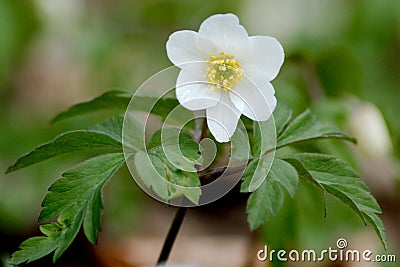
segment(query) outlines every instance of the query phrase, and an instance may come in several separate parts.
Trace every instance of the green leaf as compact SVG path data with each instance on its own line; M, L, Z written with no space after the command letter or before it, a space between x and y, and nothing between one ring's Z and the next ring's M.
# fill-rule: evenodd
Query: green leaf
M104 208L102 202L102 186L97 186L97 188L93 190L93 192L88 201L86 206L84 223L83 226L84 232L90 242L94 244L97 242L98 232L100 228L101 218L101 210Z
M123 114L119 114L119 115L112 117L104 122L100 124L95 125L89 128L88 130L102 133L106 134L110 137L119 142L119 143L121 147L122 135L122 128L124 120L124 116Z
M104 155L94 158L88 160L66 172L61 176L64 176L50 186L49 190L42 203L43 208L40 213L39 220L41 222L49 221L63 212L70 207L76 205L85 205L97 199L96 194L96 190L101 190L102 187L121 165L124 160L122 153L113 153Z
M345 162L329 155L308 153L295 154L285 159L297 169L301 178L310 181L324 191L329 193L341 200L345 204L351 208L354 212L360 216L363 221L371 223L382 242L383 245L386 249L386 237L384 227L381 221L376 214L382 213L379 205L369 191L366 185L360 179L359 175Z
M121 114L111 118L101 124L96 125L90 129L99 132L104 133L115 139L119 141L121 146L124 145L126 149L127 147L136 150L143 150L145 146L144 133L144 128L140 122L130 115L126 114ZM121 143L122 139L122 145Z
M271 215L275 215L279 210L283 204L284 198L283 188L288 192L291 197L294 197L298 184L298 176L296 170L288 163L276 157L271 167L271 169L268 173L255 172L256 167L263 158L251 162L246 170L243 179L241 191L247 191L249 181L253 175L263 175L267 176L266 178L259 188L250 195L247 204L248 222L252 230L256 229L266 222Z
M151 138L148 145L148 152L166 160L166 162L172 164L175 168L189 170L193 172L197 171L194 167L195 164L201 165L202 160L199 148L199 144L194 141L190 135L176 128L164 128L155 132Z
M103 133L93 131L81 130L64 133L58 136L52 141L42 145L20 158L11 166L7 169L6 173L14 172L15 171L54 157L68 153L87 149L100 148L110 149L112 151L116 151L121 150L121 143L108 135Z
M82 115L99 111L104 110L117 110L122 112L126 111L131 100L131 96L127 95L126 92L114 90L107 92L100 96L90 101L77 104L71 107L67 110L63 112L58 115L53 119L52 123L58 122L75 116ZM151 113L164 117L175 107L180 103L175 98L163 98L158 100L158 98L147 96L135 96L134 101L131 105L135 110L142 111L148 111L150 107L156 104L151 111Z
M287 125L286 129L282 133L277 140L276 148L278 149L286 146L308 141L320 139L331 138L335 138L347 140L355 143L355 139L347 135L341 131L333 125L319 122L315 116L308 110L306 110Z
M201 157L198 144L186 133L174 128L163 128L156 132L150 139L147 149L147 153L141 151L135 155L135 166L140 177L147 187L153 189L153 191L165 201L184 196L193 203L197 204L201 195L200 182L195 166L197 164L201 165Z
M30 262L39 259L55 250L57 247L59 237L58 233L57 236L51 236L53 237L45 236L29 238L20 245L20 250L14 253L11 258L11 262L13 265L17 265L21 264L25 262L29 263ZM57 225L56 222L52 224ZM60 230L62 229L60 226Z
M266 153L273 151L276 145L275 141L280 135L290 121L292 115L292 111L288 107L283 104L278 103L278 104L273 113L273 117L272 117L266 121L256 122L258 121L253 121L253 130L252 147L252 154L255 158L263 155Z
M251 150L252 156L258 160L254 161L257 163L252 163L251 168L247 167L244 174L243 178L244 182L241 188L242 192L252 192L256 190L264 181L272 165L274 158L274 153L268 153L268 151L274 151L275 143L275 125L273 119L268 119L270 120L259 122L253 121L253 134ZM247 176L252 177L247 180ZM267 154L263 157L261 156Z
M25 262L30 262L38 259L50 253L55 250L53 261L55 262L68 247L76 236L79 230L80 224L82 223L83 211L81 208L79 211L74 211L68 210L62 215L59 218L56 222L40 226L40 230L45 236L29 238L20 245L20 250L12 254L11 259L11 263L14 265L18 265Z
M32 151L18 159L14 164L7 169L6 174L57 156L72 152L88 149L101 148L109 149L114 152L122 149L121 136L122 121L123 117L119 117L110 119L101 125L93 127L93 130L80 130L68 132L59 135L52 141L36 148Z
M183 171L171 172L167 169L167 176L170 182L176 185L178 185L181 187L176 187L171 190L171 194L168 199L172 199L178 197L179 195L183 195L194 204L198 204L201 195L200 182L197 172L187 172Z
M158 157L151 154L147 154L146 152L140 151L135 155L134 161L136 168L138 174L140 179L148 188L153 190L156 194L164 200L167 200L169 196L168 183L164 177L165 171L169 169L163 166L165 166L162 160Z
M247 161L250 157L250 148L249 139L247 133L245 129L239 128L237 128L234 134L231 139L231 159L233 159L241 161Z
M53 222L41 226L40 229L45 236L30 238L22 243L19 250L12 255L11 261L14 265L32 261L42 257L55 250L53 260L56 261L72 242L78 232L83 221L84 227L84 232L90 242L95 244L100 225L100 218L102 206L101 191L104 185L119 168L124 161L124 157L122 153L113 153L104 155L88 160L64 173L62 178L58 179L50 188L42 204L43 208L40 214L39 222L49 221L59 216L57 222Z
M60 155L72 152L98 148L103 150L98 152L118 152L122 150L122 127L124 120L124 115L118 115L120 116L113 117L102 124L94 126L89 130L79 130L67 132L59 135L52 141L42 145L20 158L11 166L7 169L6 173L12 172ZM129 146L134 149L139 150L144 148L144 137L143 126L133 118L127 118L125 121L129 133L124 138L124 145Z
M124 148L131 148L137 151L146 149L145 148L145 135L144 126L137 120L130 115L126 114L124 118L122 136Z
M241 188L241 192L254 192L265 180L271 168L274 161L274 154L269 154L268 156L259 158L251 161L246 168L245 172L243 174Z
M94 99L89 101L77 104L71 107L67 110L61 113L55 117L52 121L52 123L58 122L75 116L85 114L102 110L114 110L125 111L130 101L130 97L126 95L126 93L122 91L112 90L114 91L109 91Z
M252 144L252 155L255 157L259 157L265 154L270 151L273 151L275 147L275 141L276 131L274 122L271 117L271 119L264 121L259 122L255 121L253 123L253 136L254 136Z
M130 107L132 110L136 110L140 111L149 112L155 115L160 116L164 119L169 115L174 108L180 105L177 99L168 97L158 98L160 97L144 96L137 96L132 99L132 103L130 103ZM186 111L186 109L180 109ZM177 116L181 116L178 113ZM187 113L190 114L192 113Z
M323 191L324 189L322 185L316 180L313 177L298 159L294 158L284 158L284 160L292 165L296 170L300 178L301 178L305 181L315 186L321 190Z
M285 105L279 102L278 103L273 113L273 116L275 121L276 133L277 137L279 137L290 121L292 116L292 110L290 109Z

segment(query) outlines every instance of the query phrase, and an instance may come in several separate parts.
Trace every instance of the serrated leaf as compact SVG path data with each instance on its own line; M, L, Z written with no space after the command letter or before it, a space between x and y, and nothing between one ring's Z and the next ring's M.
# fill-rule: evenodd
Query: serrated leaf
M102 188L102 187L121 165L124 160L122 153L115 153L113 154L107 154L90 159L84 162L64 173L61 178L57 180L50 186L49 190L42 203L43 208L40 213L39 220L41 222L49 221L63 212L70 207L74 206L85 205L94 200L96 191Z
M91 130L103 133L105 133L116 140L118 140L122 146L136 150L143 150L145 146L144 129L143 125L136 119L132 115L124 114L119 115L111 118L101 124L96 125L90 128Z
M125 113L123 124L122 136L124 148L131 148L137 151L146 149L145 148L145 137L144 126L137 120L130 115L126 114Z
M27 262L27 263L39 259L55 250L53 258L54 263L68 247L70 245L77 234L83 217L83 209L81 209L77 211L67 210L64 214L60 216L58 220L49 224L40 226L40 230L45 236L29 238L20 245L20 250L13 253L11 257L11 264L18 265Z
M301 114L288 124L286 128L282 133L277 140L276 148L278 149L286 146L308 141L320 139L330 138L334 138L346 140L353 142L355 142L355 139L349 136L340 130L336 126L326 123L322 123L309 111L311 110L307 110Z
M285 105L279 102L278 103L273 113L273 115L275 122L276 131L276 135L279 139L279 137L290 121L292 116L292 110Z
M67 110L61 113L52 120L52 124L75 116L89 113L102 110L114 110L125 111L130 101L130 97L126 95L126 93L122 91L112 90L114 91L109 91L92 100L74 105Z
M292 115L292 111L284 104L279 103L275 109L271 118L266 121L256 122L258 121L253 121L253 135L251 149L251 154L256 157L259 157L265 154L265 153L273 151L276 145L275 141L280 135L290 121Z
M272 166L274 159L274 154L268 154L267 156L263 157L250 161L243 175L242 179L243 181L241 185L241 192L253 192L259 188L266 178Z
M309 181L313 179L312 183L316 185L325 192L326 191L339 199L361 217L362 221L371 223L382 242L383 245L386 249L386 240L385 231L382 222L377 216L381 211L379 205L369 191L366 185L360 179L359 175L345 162L330 155L306 153L292 155L284 160L290 163L298 170L300 177Z
M201 165L202 161L199 144L194 141L190 135L176 128L163 128L156 132L151 138L148 145L148 153L153 156L150 159L158 172L162 177L176 186L168 186L168 196L166 200L168 200L179 197L183 195L194 204L198 204L199 199L201 195L200 182L195 165Z
M196 169L194 167L195 164L200 165L202 160L199 148L199 144L194 141L190 135L176 128L162 128L154 133L149 142L148 147L148 152L157 156L161 158L172 165L171 168L175 168L180 169L189 170L192 172L196 172Z
M22 264L22 263L26 262L28 263L39 259L55 250L57 247L57 239L55 238L46 237L42 236L43 237L36 237L30 238L23 242L20 246L20 250L12 254L11 260L11 264L16 265Z
M57 247L54 253L53 258L54 263L65 251L71 244L78 233L80 227L82 223L84 211L83 207L79 208L74 207L70 207L61 214L58 220L59 223L62 227L62 233L58 241Z
M136 150L143 150L145 145L144 136L144 128L140 122L131 115L123 114L119 114L119 115L112 117L104 122L96 125L90 128L89 130L102 133L107 135L119 142L121 148L122 145L126 147L132 148Z
M297 189L298 183L298 176L296 170L288 163L276 157L270 169L266 178L259 188L250 195L247 204L248 222L252 230L253 230L264 224L271 215L275 215L279 210L283 204L284 198L283 187L288 192L291 197L293 197ZM246 170L244 177L244 181L242 185L242 191L247 191L248 185L249 175L254 175L256 166L258 163L256 162L264 159L262 158L251 162ZM261 173L256 174L261 176Z
M122 151L122 128L124 120L124 115L118 115L120 116L113 117L103 123L95 126L88 130L79 130L67 132L59 135L52 141L42 145L20 158L11 166L7 169L6 173L14 172L15 171L54 157L73 152L91 149L103 149L98 152L117 152ZM144 137L143 126L133 118L129 118L124 121L128 126L130 130L128 135L124 136L124 145L129 145L130 147L138 150L143 149L144 143Z
M110 121L106 121L104 124L93 128L93 130L79 130L67 132L59 135L52 141L42 145L17 160L16 163L9 167L5 173L9 173L57 156L72 152L95 148L105 148L115 152L116 151L121 150L122 146L121 141L121 133L117 134L118 128L121 132L121 127L117 128L117 129L106 126Z
M274 122L271 117L269 120L260 122L254 121L253 124L253 134L254 136L252 144L252 156L259 157L265 154L269 151L273 151L276 145L275 141L276 139L276 131Z
M98 97L92 100L74 105L67 110L63 112L58 115L53 119L52 123L58 122L75 116L82 115L103 110L117 110L122 112L126 110L131 100L131 96L127 95L126 92L113 90L115 91L109 91ZM151 113L164 117L175 107L180 103L175 98L163 98L158 100L158 98L147 96L135 96L134 101L131 105L135 110L142 111L148 111L151 106L156 103L156 104L151 111Z
M135 155L135 164L140 180L144 182L144 183L148 188L153 190L158 196L165 200L169 198L168 184L167 180L162 176L163 170L163 166L164 164L161 159L153 155L148 155L146 152L140 151ZM161 168L158 170L155 168Z
M315 179L312 176L305 168L299 160L294 158L284 158L284 160L292 165L296 170L300 178L309 183L312 184L322 190L324 189L320 183Z
M97 242L98 232L100 228L101 216L101 210L103 209L102 198L101 193L102 195L101 187L99 187L93 191L92 197L88 200L88 201L85 212L85 217L83 226L84 232L90 242L94 244Z
M237 129L231 139L231 156L230 154L231 159L233 159L241 161L247 161L250 157L251 154L249 140L247 133L245 129L237 128Z
M179 187L175 187L171 190L171 194L168 199L173 199L180 195L183 195L189 200L193 203L198 204L201 195L200 182L197 172L184 172L186 171L169 172L168 170L167 175L170 182L174 184L181 186Z
M186 133L174 128L164 128L156 132L150 139L147 149L147 153L143 152L137 153L135 157L135 166L140 177L147 187L153 189L154 192L165 201L184 196L193 203L197 204L201 195L200 182L197 172L195 168L195 164L201 164L201 157L198 144Z
M112 151L116 151L121 150L121 143L108 135L103 133L93 131L81 130L67 132L58 136L52 141L42 145L20 158L11 166L7 169L6 173L14 172L15 171L57 156L72 152L84 150L84 149L101 148L109 149Z
M43 208L38 219L42 222L51 220L59 216L57 221L40 226L41 232L46 236L31 238L22 243L19 250L13 254L11 260L13 264L18 264L35 260L44 256L55 250L53 260L56 261L72 242L78 232L83 221L84 223L84 232L90 242L95 244L100 225L100 216L102 207L101 192L104 185L119 168L124 161L124 157L122 153L114 153L100 156L88 160L64 173L62 178L58 179L50 188L42 204Z
M122 127L124 120L124 116L123 114L119 114L119 115L112 117L109 119L100 124L95 125L89 128L88 130L107 134L109 136L120 143L121 145L122 139Z

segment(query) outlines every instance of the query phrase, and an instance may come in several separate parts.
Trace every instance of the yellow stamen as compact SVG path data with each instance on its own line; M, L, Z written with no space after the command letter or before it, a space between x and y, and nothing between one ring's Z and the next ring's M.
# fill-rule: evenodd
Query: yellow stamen
M234 56L228 54L220 51L219 56L210 55L209 59L206 62L210 65L206 70L206 76L208 79L208 83L212 85L211 90L215 92L215 87L218 89L223 89L226 93L243 78L242 75L244 71L240 67L240 62L236 60Z

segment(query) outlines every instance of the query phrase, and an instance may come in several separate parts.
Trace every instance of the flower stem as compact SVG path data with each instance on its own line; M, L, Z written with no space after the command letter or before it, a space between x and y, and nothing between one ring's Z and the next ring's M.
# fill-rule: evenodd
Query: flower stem
M186 207L178 207L166 238L163 245L159 258L157 262L157 266L164 266L168 258L173 246L175 240L183 221L184 217L186 213L187 209Z
M178 233L181 226L187 210L187 207L178 207L166 238L163 245L159 258L157 262L157 267L165 266L167 260L172 249L173 245ZM221 174L227 171L232 174L243 172L244 165L238 165L228 169L225 167L218 168L204 173L199 176L200 180L206 179L212 181L216 179L221 176Z
M157 266L165 266L167 260L172 249L173 245L178 233L183 221L185 215L188 207L178 207L166 238L163 245L162 249L157 262ZM197 118L195 121L195 125L194 138L196 142L200 142L207 134L208 130L207 125L204 118Z

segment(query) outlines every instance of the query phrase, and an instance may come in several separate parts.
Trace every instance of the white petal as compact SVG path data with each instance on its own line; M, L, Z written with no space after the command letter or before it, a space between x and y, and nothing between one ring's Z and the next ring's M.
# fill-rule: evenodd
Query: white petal
M237 124L241 114L239 110L234 106L229 97L228 93L222 93L221 101L215 106L206 110L207 122L210 131L215 138L219 142L228 142L236 130Z
M184 30L180 31L174 33L170 35L168 42L167 40L166 48L168 57L173 64L178 66L185 63L191 62L202 61L206 60L210 56L203 51L203 50L199 48L198 43L198 33L193 31Z
M253 36L249 38L250 48L250 55L246 58L241 59L241 66L245 73L252 78L262 76L269 81L273 80L277 75L283 63L284 59L284 52L282 47L280 43L275 38L267 36Z
M253 120L258 121L264 121L270 118L271 115L276 106L276 99L274 95L274 89L271 83L264 80L255 81L251 81L248 77L244 77L229 93L232 102L238 109L243 114Z
M199 46L205 46L209 44L203 42L207 41L205 40L211 41L214 45L214 50L209 52L216 55L220 52L224 52L232 55L236 57L247 56L250 48L248 34L246 30L243 26L239 25L239 20L236 15L232 14L217 14L219 15L214 15L206 19L201 25L199 31L199 36L203 38L199 38Z
M212 91L210 86L207 82L205 75L206 70L207 66L205 63L194 63L192 64L185 64L185 66L180 72L177 79L176 88L176 96L181 105L190 110L197 110L206 109L214 106L220 101L221 95L221 90L216 90Z

